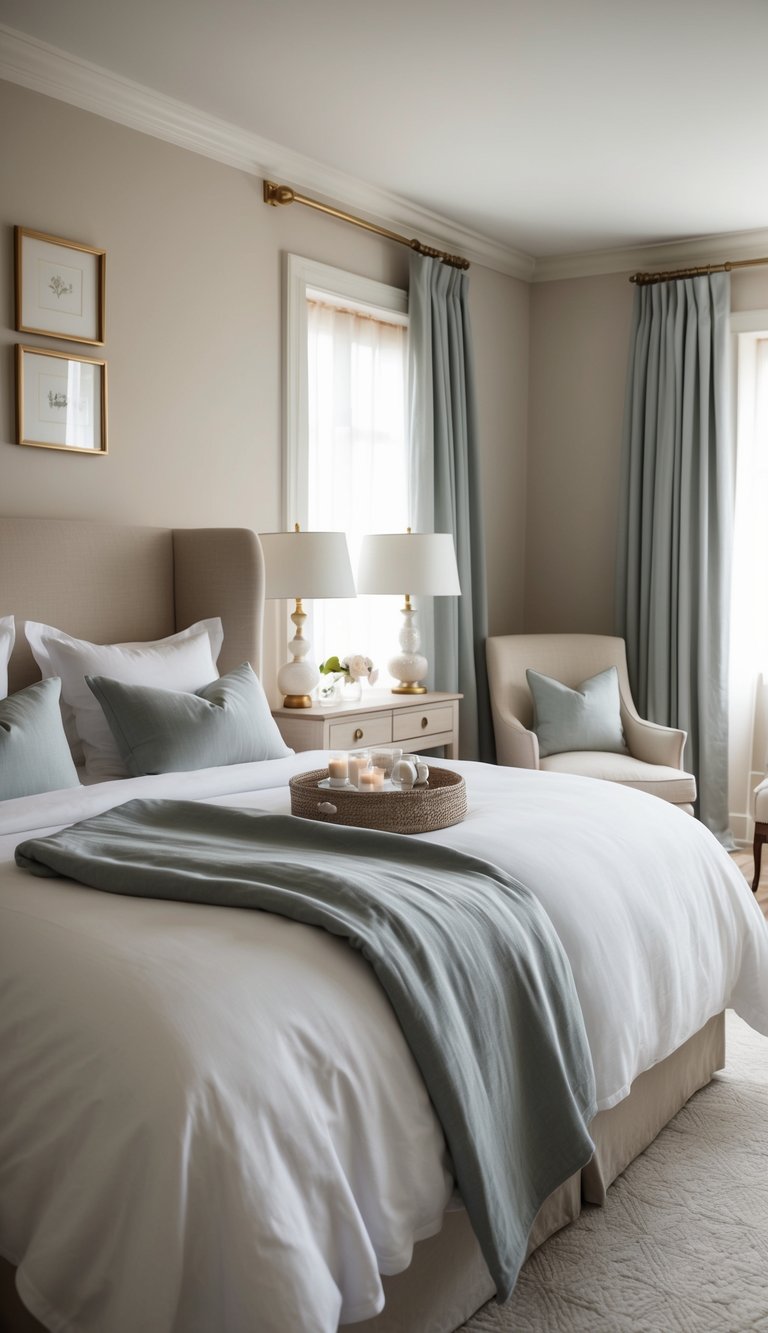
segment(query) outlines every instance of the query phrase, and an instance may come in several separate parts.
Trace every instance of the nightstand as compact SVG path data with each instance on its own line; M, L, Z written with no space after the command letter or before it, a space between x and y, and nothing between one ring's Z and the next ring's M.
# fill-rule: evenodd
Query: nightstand
M363 697L359 702L298 709L277 708L273 714L285 743L296 751L323 749L344 750L391 744L401 747L405 752L418 753L443 745L447 759L458 759L458 711L461 694L434 692L411 696L394 694L386 690L369 689L363 686Z

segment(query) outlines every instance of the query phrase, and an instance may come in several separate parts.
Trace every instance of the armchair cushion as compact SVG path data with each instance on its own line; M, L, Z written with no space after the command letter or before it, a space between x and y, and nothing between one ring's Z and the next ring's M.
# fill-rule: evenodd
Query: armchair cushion
M621 719L621 704L618 672L614 665L605 670L583 682L575 689L529 668L526 675L534 706L534 729L538 737L540 758L571 751L596 751L628 755Z
M610 780L664 799L678 805L692 805L696 797L696 781L693 775L679 769L640 761L627 754L590 752L574 752L552 755L541 761L542 770L575 774L580 776Z

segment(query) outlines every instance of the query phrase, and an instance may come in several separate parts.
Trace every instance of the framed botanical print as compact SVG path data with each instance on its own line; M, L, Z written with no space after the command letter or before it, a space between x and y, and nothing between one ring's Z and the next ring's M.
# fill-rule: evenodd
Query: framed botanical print
M107 454L107 367L105 361L42 348L16 344L16 371L18 444L93 454Z
M17 226L15 231L16 329L21 332L43 334L93 345L103 345L105 336L105 281L106 251Z

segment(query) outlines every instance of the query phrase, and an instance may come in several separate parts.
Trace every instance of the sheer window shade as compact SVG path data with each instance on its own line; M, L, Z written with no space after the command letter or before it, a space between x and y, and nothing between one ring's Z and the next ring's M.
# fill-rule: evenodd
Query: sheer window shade
M408 464L406 426L407 329L402 321L394 322L313 297L307 301L308 397L308 528L346 531L354 569L364 533L404 531L408 525ZM319 662L332 654L359 652L371 657L380 671L379 685L391 682L385 664L395 650L401 598L359 597L355 600L316 602L313 606L312 640Z
M737 838L750 838L752 831L749 823L753 788L762 777L768 754L768 618L765 612L764 578L766 539L768 532L768 338L751 331L738 338L738 426L730 656L729 745L730 758L729 791L732 827Z

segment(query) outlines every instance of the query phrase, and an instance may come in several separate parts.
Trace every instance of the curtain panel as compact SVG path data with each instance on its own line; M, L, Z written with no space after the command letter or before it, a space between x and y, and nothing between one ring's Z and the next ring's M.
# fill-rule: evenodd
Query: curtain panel
M460 598L436 597L433 604L433 625L424 627L423 646L438 690L461 691L464 696L460 709L460 757L492 762L495 754L485 660L487 617L484 536L481 505L474 379L468 300L468 278L464 272L414 253L410 261L409 302L410 482L412 522L416 530L453 533L461 588Z
M730 422L729 333L730 275L719 273L636 288L625 407L617 568L617 631L625 638L632 691L640 713L656 722L683 728L688 734L684 764L697 777L699 817L724 844L733 845L728 828L728 635L733 496L733 469Z

